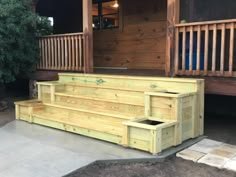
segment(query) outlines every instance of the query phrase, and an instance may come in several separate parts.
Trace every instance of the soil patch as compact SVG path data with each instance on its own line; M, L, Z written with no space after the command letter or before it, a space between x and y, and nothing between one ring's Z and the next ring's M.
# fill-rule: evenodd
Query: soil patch
M114 161L110 162L96 162L86 167L80 169L64 177L236 177L236 173L226 170L222 170L202 164L198 164L193 162L174 157L172 157L167 159L162 162L158 161L146 162L132 162L134 163Z
M13 108L11 108L4 111L5 112L0 112L0 127L1 127L14 120L15 120L15 112Z

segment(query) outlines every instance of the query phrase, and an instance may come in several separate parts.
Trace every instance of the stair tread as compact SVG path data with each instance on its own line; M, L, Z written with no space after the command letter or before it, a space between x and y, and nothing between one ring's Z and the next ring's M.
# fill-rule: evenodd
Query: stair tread
M81 122L76 125L73 121L73 123L63 120L62 116L59 117L59 116L54 113L50 113L46 111L37 111L32 114L33 117L37 117L41 119L49 120L50 121L54 121L65 124L69 125L76 126L83 128L89 129L102 132L105 133L107 133L115 135L122 136L122 129L118 127L114 127L110 125L103 123L99 122L93 123L95 122L90 122L86 123L86 124ZM97 126L100 125L102 126ZM79 121L79 118L78 119ZM91 124L92 123L94 124Z
M54 104L48 103L44 103L44 105L54 107L67 109L72 110L83 112L85 112L95 114L107 116L118 118L126 120L129 120L135 118L135 116L129 116L118 114L106 113L99 111L94 111L86 109L71 107L71 105L60 103L52 103Z
M55 95L62 96L72 97L77 98L86 99L90 100L101 101L113 103L117 103L129 105L140 106L144 106L143 104L135 103L130 103L111 100L99 98L100 97L89 96L85 96L77 95L73 93L69 92L56 92Z
M83 99L79 101L75 100L72 99L76 98L72 96L68 99L66 95L65 97L67 98L63 98L55 101L54 104L61 104L69 107L87 110L92 108L93 111L98 112L105 112L109 114L118 115L122 112L122 114L123 116L132 117L130 118L140 116L140 114L136 111L134 111L134 107L132 106L131 105L129 110L123 104L122 107L121 109L119 105L112 106L114 105L109 105L113 103L106 103L103 99L101 105L100 102L92 100L85 100ZM131 109L133 109L131 112L130 108ZM122 109L122 108L124 108L126 109Z

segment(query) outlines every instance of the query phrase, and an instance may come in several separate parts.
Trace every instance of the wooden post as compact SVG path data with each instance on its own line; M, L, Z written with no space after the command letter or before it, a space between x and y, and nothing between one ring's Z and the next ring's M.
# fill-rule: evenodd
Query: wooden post
M32 0L32 12L36 13L36 7L39 0Z
M175 24L178 24L179 22L179 12L180 0L167 0L167 34L166 51L166 69L165 71L167 76L172 74L174 66L174 56L175 50L174 52L175 36Z
M88 40L84 42L86 43L84 52L85 50L84 56L85 54L85 58L84 65L85 63L84 69L86 73L92 73L93 71L93 35L92 18L92 0L83 0L83 31L85 36L86 36L84 40Z
M150 117L151 115L151 96L149 95L145 95L145 115L146 117Z
M20 109L19 105L16 104L15 107L15 115L17 120L21 119L20 118Z

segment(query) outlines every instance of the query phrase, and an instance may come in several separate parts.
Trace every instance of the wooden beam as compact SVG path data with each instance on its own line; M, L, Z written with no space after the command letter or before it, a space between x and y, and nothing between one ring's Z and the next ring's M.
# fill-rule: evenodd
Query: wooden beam
M167 0L167 30L166 55L166 67L165 72L166 70L166 75L171 75L173 71L171 70L174 68L173 63L174 59L174 55L175 33L175 25L179 23L179 11L180 1L178 0Z
M208 94L224 95L231 96L236 96L236 81L232 78L209 78L205 79L206 84L205 93Z
M93 71L93 35L92 18L92 0L83 0L83 31L85 35L85 40L86 40L84 48L85 47L86 47L85 50L85 72L88 73L92 73Z

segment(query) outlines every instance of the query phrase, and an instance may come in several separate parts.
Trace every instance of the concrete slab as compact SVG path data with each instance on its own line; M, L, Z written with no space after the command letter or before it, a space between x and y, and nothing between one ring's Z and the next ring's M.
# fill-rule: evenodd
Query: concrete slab
M199 152L198 151L194 151L189 149L186 149L176 154L176 156L182 158L186 160L190 160L196 162L205 155L207 154Z
M206 164L211 166L219 168L223 168L223 167L228 160L229 160L228 158L224 158L216 155L208 154L206 155L199 160L197 161L200 163Z
M208 139L205 139L196 144L190 147L189 149L192 150L207 154L208 153L221 146L224 143Z
M231 160L227 161L225 165L224 166L225 169L230 170L236 172L236 158L235 160Z
M147 153L130 149L126 149L120 146L94 139L81 136L75 134L69 133L54 129L48 128L19 121L14 121L0 128L0 177L59 177L69 173L94 161L99 160L129 159L153 158L153 155Z

